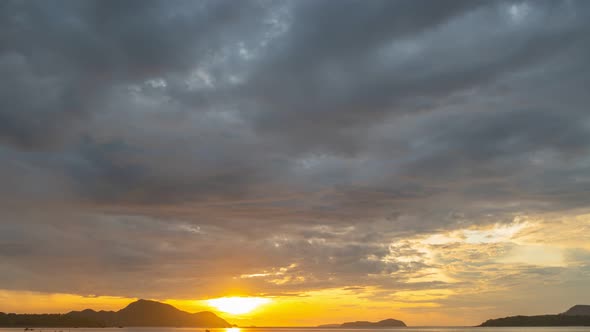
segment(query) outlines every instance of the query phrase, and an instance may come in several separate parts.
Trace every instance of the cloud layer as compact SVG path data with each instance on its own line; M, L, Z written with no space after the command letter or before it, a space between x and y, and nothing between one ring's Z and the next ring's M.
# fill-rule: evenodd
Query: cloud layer
M566 258L525 264L530 246L556 234L538 234L550 226L563 233L588 228L588 219L581 218L590 199L590 117L589 113L590 4L585 1L338 1L116 1L4 1L0 6L0 123L0 281L3 289L161 298L206 298L234 290L250 294L289 295L330 288L377 289L368 296L375 299L409 290L460 289L463 294L477 294L477 290L520 289L535 279L558 285L588 275L589 253L582 232L550 240L548 245ZM525 229L539 230L520 243L521 232L501 241L424 243L428 237L519 225L518 218L534 218ZM465 305L457 294L437 303L447 311Z

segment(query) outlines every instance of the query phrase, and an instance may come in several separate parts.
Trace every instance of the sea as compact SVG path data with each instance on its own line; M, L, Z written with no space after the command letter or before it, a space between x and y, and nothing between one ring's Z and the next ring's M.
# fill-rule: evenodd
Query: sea
M353 329L333 328L310 328L272 327L224 328L178 328L154 327L152 328L36 328L31 332L209 332L311 332L414 332L532 332L536 331L543 332L590 332L590 327L417 327L395 328L364 329L358 328ZM0 332L23 332L24 328L0 328Z

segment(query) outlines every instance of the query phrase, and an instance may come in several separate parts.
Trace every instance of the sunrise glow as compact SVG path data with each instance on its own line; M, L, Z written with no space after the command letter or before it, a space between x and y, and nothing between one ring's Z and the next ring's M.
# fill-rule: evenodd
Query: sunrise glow
M207 300L207 304L213 307L222 312L238 315L248 313L254 310L260 306L271 302L271 300L266 298L256 297L224 297L220 298Z

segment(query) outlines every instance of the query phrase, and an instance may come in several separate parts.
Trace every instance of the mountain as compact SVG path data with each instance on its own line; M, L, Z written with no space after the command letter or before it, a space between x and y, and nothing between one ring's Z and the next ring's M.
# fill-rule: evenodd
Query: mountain
M489 327L520 327L527 326L531 327L552 326L590 326L590 316L572 316L557 314L559 315L549 315L527 316L513 316L496 319L491 319L481 324L480 326Z
M590 316L590 305L575 305L565 312L564 311L563 315L574 316Z
M231 324L210 312L201 312L192 314L178 309L170 305L153 301L139 300L130 304L116 313L117 325L122 326L161 326L194 327L231 327Z
M96 311L89 309L81 311L73 311L66 314L43 314L39 315L17 314L6 314L0 313L0 326L9 327L21 326L25 327L38 326L49 327L102 327L125 326L152 327L232 327L228 322L210 312L189 313L178 309L168 304L147 300L139 300L118 311Z
M488 320L480 325L481 326L507 327L510 326L514 327L517 326L532 326L536 327L545 326L590 326L590 306L586 305L575 305L567 311L561 314L551 315L522 316L520 315Z
M342 324L331 324L321 325L317 327L324 328L377 328L400 327L406 327L406 324L402 321L394 319L386 319L378 322L360 321L351 322L347 322Z

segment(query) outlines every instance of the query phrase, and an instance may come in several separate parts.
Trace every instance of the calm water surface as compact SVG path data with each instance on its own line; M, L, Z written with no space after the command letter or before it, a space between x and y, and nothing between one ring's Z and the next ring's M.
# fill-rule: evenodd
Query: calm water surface
M590 327L486 327L482 328L468 327L407 327L409 328L351 329L332 328L330 329L306 328L233 328L229 329L221 328L209 328L210 332L399 332L403 331L410 332L532 332L536 331L545 332L590 332ZM62 328L37 328L32 332L205 332L206 328L169 328L163 327L161 328L78 328L74 329ZM23 328L0 328L0 332L23 332Z

